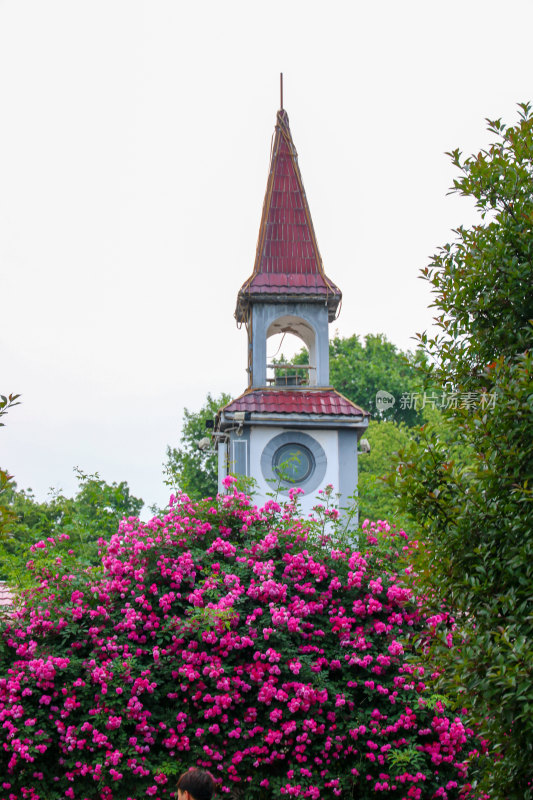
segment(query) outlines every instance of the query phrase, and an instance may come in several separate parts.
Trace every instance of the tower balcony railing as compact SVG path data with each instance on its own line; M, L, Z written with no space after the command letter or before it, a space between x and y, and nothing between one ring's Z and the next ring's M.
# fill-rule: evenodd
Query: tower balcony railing
M275 363L267 365L267 368L275 371L274 376L267 378L267 384L277 386L306 386L311 385L311 370L316 371L316 367L312 365L302 364Z

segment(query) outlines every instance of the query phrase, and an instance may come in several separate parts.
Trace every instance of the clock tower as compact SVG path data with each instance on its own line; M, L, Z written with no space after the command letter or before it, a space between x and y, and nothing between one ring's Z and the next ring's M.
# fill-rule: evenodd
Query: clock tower
M228 472L253 477L257 484L257 503L262 504L274 484L287 494L291 487L301 487L305 493L302 498L303 511L308 514L317 501L319 490L331 483L340 497L340 506L345 505L357 486L357 444L368 423L369 414L329 386L329 323L337 318L342 292L325 274L316 238L286 111L282 108L277 115L269 172L253 271L238 292L235 316L238 325L245 327L248 337L248 386L244 393L220 410L215 421L214 435L218 442L220 483ZM308 350L309 357L306 365L267 363L267 340L278 333L289 333L299 338Z

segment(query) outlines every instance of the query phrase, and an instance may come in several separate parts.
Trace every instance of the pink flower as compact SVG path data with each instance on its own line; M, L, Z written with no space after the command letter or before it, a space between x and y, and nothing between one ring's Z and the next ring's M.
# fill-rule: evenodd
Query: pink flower
M287 503L268 502L261 510L228 479L226 487L232 493L197 503L179 492L165 515L145 523L126 518L109 542L102 542L102 573L69 572L56 560L23 613L7 626L2 643L13 658L0 680L0 754L12 785L4 788L7 800L35 800L46 795L48 774L60 770L77 796L88 781L94 784L99 800L112 800L121 781L134 780L138 796L167 797L173 782L162 772L154 772L156 764L186 762L214 772L222 798L236 788L249 795L267 790L274 796L306 798L339 797L353 774L371 792L417 797L425 777L451 794L466 781L466 762L474 746L463 716L452 716L445 703L427 704L432 679L410 661L410 638L427 637L437 625L450 624L444 608L425 619L424 601L401 583L406 567L394 554L412 546L386 522L365 523L368 539L360 538L361 552L332 543L317 530L324 520L337 531L336 515L323 508L320 524L297 518ZM416 748L422 771L392 778L386 773L389 750ZM379 538L392 545L386 560L371 544ZM58 770L48 769L50 742L58 749ZM57 547L61 535L44 547Z

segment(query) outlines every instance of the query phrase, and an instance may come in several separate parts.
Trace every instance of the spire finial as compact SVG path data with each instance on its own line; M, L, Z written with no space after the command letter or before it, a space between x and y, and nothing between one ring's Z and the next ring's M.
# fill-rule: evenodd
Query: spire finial
M280 110L283 110L283 73L280 73Z

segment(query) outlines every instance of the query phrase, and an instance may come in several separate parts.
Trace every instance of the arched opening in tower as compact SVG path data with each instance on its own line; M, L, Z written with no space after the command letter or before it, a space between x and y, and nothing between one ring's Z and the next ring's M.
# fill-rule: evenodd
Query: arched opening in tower
M267 381L270 385L283 386L317 386L317 363L316 332L311 324L303 318L293 315L284 315L273 321L267 330Z

